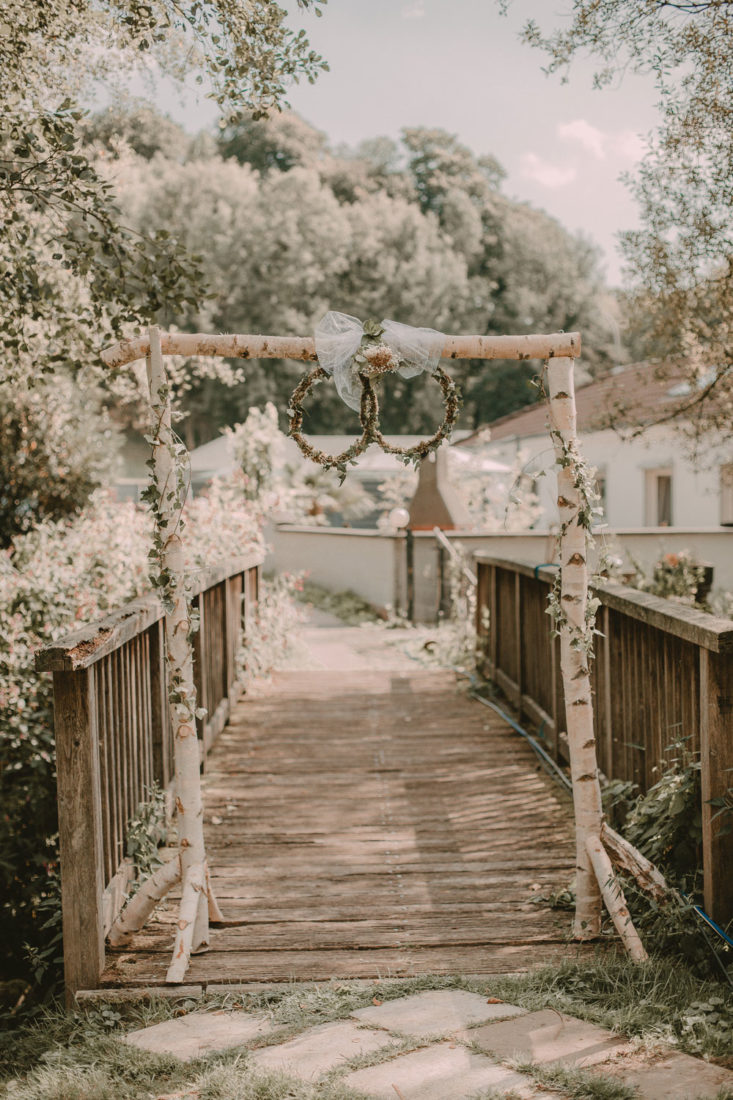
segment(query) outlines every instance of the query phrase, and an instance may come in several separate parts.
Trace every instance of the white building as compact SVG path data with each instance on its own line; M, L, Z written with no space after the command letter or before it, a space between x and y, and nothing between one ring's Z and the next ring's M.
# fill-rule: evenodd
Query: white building
M683 384L659 379L653 364L642 363L616 370L577 389L578 429L584 456L596 470L606 521L612 529L662 528L695 529L718 529L721 525L733 526L733 434L728 444L703 446L694 463L681 433L669 424L654 425L650 422L672 409L689 392ZM536 490L543 506L544 524L558 523L554 461L545 403L537 403L490 423L489 455L511 466L519 451L525 457L527 473L536 478ZM478 441L476 435L458 444L462 447ZM650 425L634 437L634 426Z

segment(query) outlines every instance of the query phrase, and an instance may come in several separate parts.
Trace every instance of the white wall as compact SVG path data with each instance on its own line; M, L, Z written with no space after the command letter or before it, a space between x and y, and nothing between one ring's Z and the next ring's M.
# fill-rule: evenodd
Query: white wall
M279 572L305 572L314 583L333 591L351 590L378 608L399 606L402 598L402 566L404 555L404 536L383 535L380 531L283 525L267 532L267 542L270 548L264 569Z
M306 572L315 583L334 591L350 589L379 608L406 608L405 537L367 530L288 526L279 526L268 533L268 543L272 546L264 568L279 572ZM622 556L630 572L632 555L649 573L654 562L666 553L688 550L698 558L714 565L713 589L733 590L733 528L637 528L596 531L597 543ZM480 552L537 565L556 561L557 533L545 529L514 534L462 532L449 532L449 538L460 542L469 553ZM431 532L416 532L414 558L415 608L417 621L432 621L437 613L439 594L437 545Z

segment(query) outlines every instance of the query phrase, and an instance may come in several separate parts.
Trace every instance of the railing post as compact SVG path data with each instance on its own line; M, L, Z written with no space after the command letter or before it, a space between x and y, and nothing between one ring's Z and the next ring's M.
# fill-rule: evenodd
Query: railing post
M71 1004L77 989L96 989L104 966L103 845L99 750L94 691L93 670L54 672L54 713L56 745L65 981L67 1003Z
M488 651L490 675L494 676L496 671L498 651L497 593L498 587L497 567L493 563L490 567L489 593L489 644Z
M414 622L415 606L414 563L414 536L412 531L408 528L406 532L405 550L406 556L406 572L407 618L410 623Z
M709 805L711 800L722 798L733 785L733 653L716 653L700 647L700 731L704 898L706 911L719 923L726 924L733 916L733 831L724 831L724 818L712 820L719 807Z
M439 572L438 581L438 591L439 595L438 606L438 615L444 617L449 617L451 612L451 590L450 579L447 568L448 564L446 552L440 543L436 538L436 546L438 558L438 568Z
M515 576L514 609L514 628L516 651L517 695L517 711L521 721L523 714L522 704L523 686L522 647L522 614L521 591L521 574L516 571Z

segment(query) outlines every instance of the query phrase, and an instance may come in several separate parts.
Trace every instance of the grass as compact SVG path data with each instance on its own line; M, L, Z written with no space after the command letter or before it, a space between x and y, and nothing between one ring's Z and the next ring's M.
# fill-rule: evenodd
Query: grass
M149 1054L118 1042L123 1033L185 1012L240 1008L267 1015L277 1030L267 1041L280 1040L311 1026L345 1018L358 1007L428 989L461 988L497 997L530 1010L549 1008L604 1026L653 1047L663 1042L733 1067L730 1024L733 1020L733 1006L715 982L702 982L679 965L658 958L638 967L624 959L599 955L598 959L543 968L526 974L479 979L426 976L414 979L388 979L372 982L334 982L317 986L292 985L245 992L236 991L189 1001L154 1000L123 1005L103 1005L69 1015L59 1007L44 1010L36 1020L10 1033L0 1051L0 1096L9 1100L141 1100L178 1095L183 1100L316 1100L353 1100L359 1095L339 1081L339 1072L357 1065L373 1064L397 1052L425 1044L399 1040L390 1052L378 1051L330 1073L318 1085L296 1084L284 1075L254 1073L244 1046L182 1064L174 1058ZM520 1066L539 1084L573 1100L624 1100L633 1094L620 1081L577 1070Z
M302 590L296 594L299 602L309 604L318 609L329 613L339 618L347 625L353 626L381 621L375 607L350 590L334 592L319 586L308 580L304 580Z
M637 1100L638 1094L635 1088L611 1077L602 1077L588 1070L555 1066L545 1066L530 1062L517 1062L514 1067L520 1072L530 1077L539 1085L559 1090L572 1100Z

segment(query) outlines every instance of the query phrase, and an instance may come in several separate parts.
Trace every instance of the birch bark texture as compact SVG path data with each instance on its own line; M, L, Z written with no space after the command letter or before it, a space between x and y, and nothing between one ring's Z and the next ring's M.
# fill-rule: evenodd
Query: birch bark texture
M595 744L589 662L590 639L587 618L588 593L587 530L581 523L582 500L576 474L579 462L573 360L551 359L546 361L547 388L551 434L556 458L558 491L557 504L560 517L560 559L561 579L557 628L560 633L561 664L565 701L576 831L576 905L573 933L576 939L591 939L599 935L601 920L601 894L587 847L588 837L600 836L602 820L601 795Z
M615 925L633 961L642 961L647 957L629 914L623 894L601 840L603 816L595 736L590 671L594 616L589 593L588 549L591 543L591 512L587 492L587 476L579 449L573 359L550 359L545 361L550 430L556 458L558 491L557 503L560 519L560 589L553 611L560 636L561 668L564 694L576 833L576 904L573 933L577 940L593 939L600 934L602 897Z
M113 945L124 941L126 935L141 928L155 905L179 881L182 888L173 954L166 978L169 983L182 983L192 953L209 945L209 919L222 919L211 889L205 851L199 745L196 730L196 694L193 671L192 618L183 542L181 513L187 490L181 467L187 453L173 432L170 391L162 353L159 327L150 326L147 362L152 418L153 478L157 498L153 503L159 564L159 587L165 607L165 626L167 685L174 741L175 797L179 850L177 856L144 883L110 930L109 940Z

